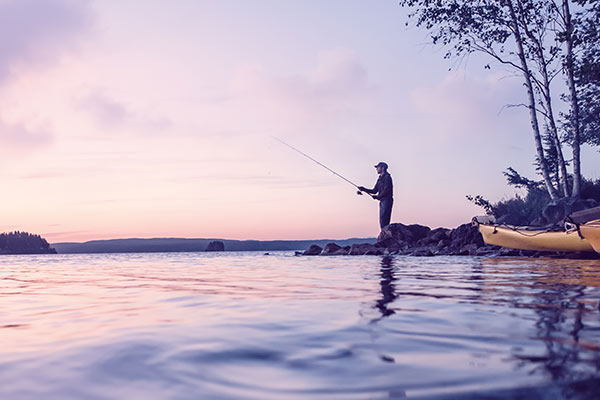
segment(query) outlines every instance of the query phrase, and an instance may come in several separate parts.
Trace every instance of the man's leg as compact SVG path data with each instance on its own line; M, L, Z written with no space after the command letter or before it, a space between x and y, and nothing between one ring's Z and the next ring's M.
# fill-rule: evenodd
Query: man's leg
M386 226L390 224L391 218L391 213L393 204L393 200L391 199L385 199L381 201L380 202L380 228L382 229Z

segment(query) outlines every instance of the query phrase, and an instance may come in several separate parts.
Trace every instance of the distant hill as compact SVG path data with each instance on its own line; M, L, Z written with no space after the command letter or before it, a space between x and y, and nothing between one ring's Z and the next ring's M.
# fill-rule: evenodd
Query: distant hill
M343 240L331 240L327 239L315 240L280 240L272 241L211 239L205 238L194 239L172 238L164 238L142 239L133 238L127 239L96 240L80 243L70 242L56 243L52 244L58 253L125 253L168 252L184 252L205 251L209 243L216 240L224 242L225 251L266 251L289 250L305 250L312 244L316 244L322 247L331 241L343 246L351 245L355 243L373 243L376 238L354 238Z
M3 233L0 234L0 254L56 254L56 250L50 246L48 242L45 239L38 235L16 231L17 232Z

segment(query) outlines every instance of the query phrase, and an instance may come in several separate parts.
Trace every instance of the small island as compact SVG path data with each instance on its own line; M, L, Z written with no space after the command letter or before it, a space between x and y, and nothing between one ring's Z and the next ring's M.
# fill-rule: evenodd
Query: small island
M0 255L15 254L55 254L57 253L55 249L51 247L47 241L39 235L32 234L25 232L14 231L16 232L4 233L0 234Z

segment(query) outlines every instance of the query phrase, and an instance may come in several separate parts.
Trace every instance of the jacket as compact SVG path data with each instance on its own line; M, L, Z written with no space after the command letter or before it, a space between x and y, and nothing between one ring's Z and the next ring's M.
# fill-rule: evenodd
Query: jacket
M393 184L391 175L386 172L379 177L373 189L367 189L366 192L370 194L377 194L375 198L379 200L389 199L393 199Z

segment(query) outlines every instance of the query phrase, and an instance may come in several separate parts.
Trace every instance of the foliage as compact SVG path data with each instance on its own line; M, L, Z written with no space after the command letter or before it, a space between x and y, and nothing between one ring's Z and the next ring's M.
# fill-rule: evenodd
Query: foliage
M548 193L543 189L541 187L528 189L525 196L521 196L517 194L513 198L501 200L493 205L494 215L498 221L513 225L530 225L534 220L540 216L543 209L550 200Z
M460 59L474 52L482 53L501 65L522 76L528 101L513 106L523 106L529 110L533 135L536 146L536 165L543 180L543 185L552 199L563 197L579 197L581 192L580 144L600 145L600 0L400 0L400 6L410 8L409 18L415 21L416 26L426 28L433 42L446 48L445 58L456 57ZM570 110L557 119L554 109L557 97L567 102ZM571 147L573 158L570 162L564 158L563 147L566 143ZM558 76L567 84L560 87L565 93L558 93L553 83ZM571 179L567 170L567 165L572 168ZM574 4L575 15L570 11ZM528 187L524 181L520 187ZM491 68L488 63L485 68Z
M480 195L473 196L471 195L466 195L466 198L473 203L478 206L482 207L487 215L494 215L493 205L487 200Z
M582 194L582 198L587 199L593 199L600 202L600 179L596 180L591 180L583 179L582 185L582 189L581 194Z
M503 173L507 179L508 185L518 188L525 188L529 190L535 189L539 189L542 185L542 183L538 181L534 181L525 177L521 176L516 170L509 166L506 171Z
M533 181L523 177L510 167L507 172L504 173L507 178L509 185L519 188L527 189L524 196L517 194L513 197L508 199L503 199L495 203L493 203L479 195L475 196L467 195L467 199L479 206L483 208L487 215L492 215L500 222L512 225L531 225L533 221L541 215L543 209L551 200L541 181ZM584 199L593 199L600 202L600 179L596 180L591 180L583 178L582 183L581 197Z
M575 61L575 76L577 83L577 93L579 98L582 129L582 142L595 146L600 146L600 0L578 0L574 2L584 8L577 13L575 27L576 45L578 56ZM572 130L567 130L566 140L571 138Z
M52 253L56 253L55 249L51 248L48 242L40 236L24 232L17 232L5 233L0 233L0 254L33 254Z

